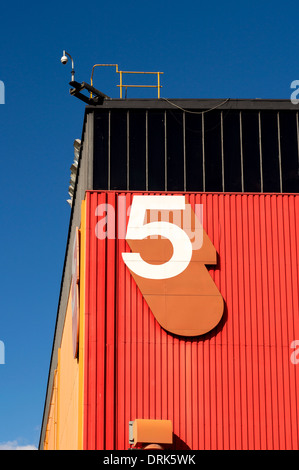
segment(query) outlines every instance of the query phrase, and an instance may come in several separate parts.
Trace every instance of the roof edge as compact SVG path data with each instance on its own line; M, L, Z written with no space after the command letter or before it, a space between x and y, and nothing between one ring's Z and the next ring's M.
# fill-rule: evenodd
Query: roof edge
M86 105L86 112L102 109L176 109L185 111L192 110L232 109L249 110L280 110L299 111L299 105L293 104L290 99L233 99L229 98L209 99L159 98L161 99L105 99L102 104L96 105Z

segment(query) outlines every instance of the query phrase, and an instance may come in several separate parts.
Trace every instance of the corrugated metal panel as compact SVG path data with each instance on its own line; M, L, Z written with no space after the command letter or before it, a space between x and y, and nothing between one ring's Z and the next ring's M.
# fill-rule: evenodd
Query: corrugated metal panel
M260 103L260 109L236 109L232 103L228 104L229 109L194 109L195 100L191 100L193 110L175 106L171 108L164 102L165 109L158 107L139 109L132 103L127 102L127 109L120 103L118 109L110 102L111 109L99 107L94 109L94 130L93 189L155 191L261 192L286 193L299 191L299 134L298 113L294 107L288 110L265 109L264 104Z
M299 198L290 194L188 194L191 205L202 203L204 212L203 225L219 256L218 265L209 271L225 301L225 311L222 321L213 331L199 338L182 338L170 335L160 327L149 309L121 257L121 253L127 250L125 239L98 239L95 235L95 227L100 217L95 216L97 205L108 202L117 208L117 192L87 192L86 283L86 339L84 449L128 449L128 422L137 418L172 419L176 449L299 449L299 366L291 362L291 342L299 338L298 272L299 258L298 236L299 232ZM127 207L131 204L132 193L126 193Z

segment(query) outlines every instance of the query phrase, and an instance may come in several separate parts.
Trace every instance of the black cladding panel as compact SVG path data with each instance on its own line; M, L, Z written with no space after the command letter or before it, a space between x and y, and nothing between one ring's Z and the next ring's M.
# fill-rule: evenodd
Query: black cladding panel
M147 118L145 110L133 110L129 112L129 122L128 120L129 127L128 132L129 136L128 145L128 150L129 154L128 165L129 170L128 175L128 188L131 190L137 190L141 187L146 188L146 172L147 150L146 125Z
M109 111L104 111L100 113L94 113L94 144L93 167L93 183L94 187L99 188L103 188L107 189L108 187L109 170L108 165L109 137Z
M240 136L240 127L241 123L240 112L223 111L223 150L224 172L224 191L231 192L242 192L243 189L242 166L241 141Z
M210 110L187 110L149 107L139 108L122 107L100 108L93 108L94 118L94 136L93 189L167 191L250 192L298 192L299 186L298 159L298 118L297 111L290 110L264 109L235 109L229 108Z
M283 192L298 192L299 180L299 171L298 148L298 141L297 137L298 129L298 115L292 112L286 111L279 112L280 137L281 153L282 179L282 186Z
M186 172L186 187L188 187L189 191L203 191L203 142L202 119L202 115L185 113L185 150Z
M148 154L147 164L148 168L148 188L144 188L152 191L165 190L165 160L166 156L165 147L165 115L164 111L157 111L153 110L148 112L148 118L147 122L148 128L147 136Z
M211 112L203 115L204 143L204 190L210 192L217 192L223 190L223 182L222 178L223 172L222 164L223 160L222 143L222 116L220 112Z
M278 118L277 113L265 112L260 113L261 139L262 170L263 180L263 192L281 192L280 155L278 133Z

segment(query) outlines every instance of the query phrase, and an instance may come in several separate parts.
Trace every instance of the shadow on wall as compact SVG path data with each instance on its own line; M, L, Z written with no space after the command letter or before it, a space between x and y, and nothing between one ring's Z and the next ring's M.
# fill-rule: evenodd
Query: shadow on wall
M173 434L173 448L176 450L191 450L190 448L180 437L175 434Z

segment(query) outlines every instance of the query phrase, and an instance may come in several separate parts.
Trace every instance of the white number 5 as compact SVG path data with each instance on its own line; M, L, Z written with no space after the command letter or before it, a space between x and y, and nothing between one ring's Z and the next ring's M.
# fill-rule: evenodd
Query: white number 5
M141 240L149 236L158 235L165 237L172 243L173 249L173 254L169 261L165 263L156 265L148 263L142 259L139 253L122 253L123 260L129 269L139 276L150 279L167 279L178 275L186 269L190 262L192 255L192 244L186 232L176 225L169 222L165 222L161 221L144 224L146 210L166 210L170 211L177 210L185 210L185 196L134 196L131 208L126 237L127 240Z

